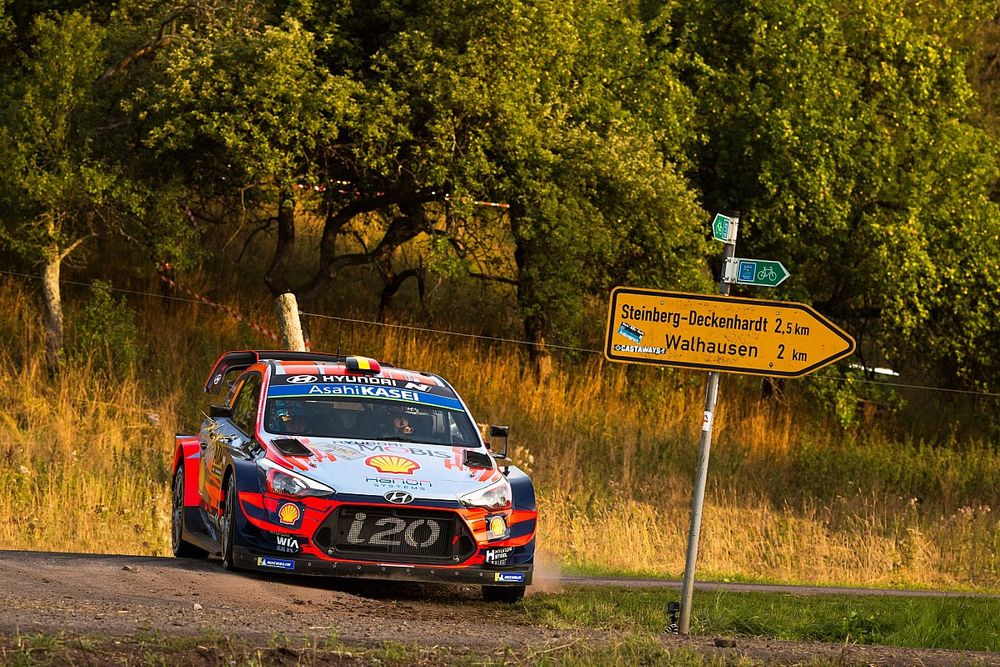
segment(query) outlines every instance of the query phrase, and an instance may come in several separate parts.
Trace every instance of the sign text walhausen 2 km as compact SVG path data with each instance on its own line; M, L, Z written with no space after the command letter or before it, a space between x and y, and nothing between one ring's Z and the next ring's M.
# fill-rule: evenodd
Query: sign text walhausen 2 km
M609 310L605 354L611 361L656 364L687 368L783 377L803 376L853 353L855 346L853 338L808 305L800 303L670 292L628 287L617 287L612 291Z

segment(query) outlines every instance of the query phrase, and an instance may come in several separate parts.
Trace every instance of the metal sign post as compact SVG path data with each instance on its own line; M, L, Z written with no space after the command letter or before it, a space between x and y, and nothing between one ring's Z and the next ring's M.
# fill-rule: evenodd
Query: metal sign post
M683 583L679 625L680 634L689 635L695 575L699 539L708 469L712 430L718 394L720 372L712 371L708 375L708 382L706 387L703 420L699 448L699 454L692 505ZM735 212L729 215L730 223L723 254L723 268L734 256L738 231L739 213ZM725 280L724 268L720 281L720 292L724 297L730 294L730 283Z

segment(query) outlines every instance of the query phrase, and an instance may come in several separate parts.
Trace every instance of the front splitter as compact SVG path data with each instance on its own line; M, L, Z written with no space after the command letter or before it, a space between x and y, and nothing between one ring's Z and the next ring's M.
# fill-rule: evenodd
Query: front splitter
M381 563L331 562L303 556L254 554L244 548L236 547L234 551L234 561L237 568L267 572L312 576L377 579L430 583L444 583L468 585L510 586L524 586L532 583L532 565L524 565L505 568L485 568L477 566L454 568L404 565Z

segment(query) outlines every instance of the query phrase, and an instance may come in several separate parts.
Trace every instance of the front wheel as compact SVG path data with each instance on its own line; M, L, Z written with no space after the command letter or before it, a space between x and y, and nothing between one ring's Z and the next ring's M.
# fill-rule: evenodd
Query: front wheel
M231 478L226 488L226 492L221 529L223 566L227 570L232 571L238 569L235 565L233 556L234 542L236 527L236 519L237 503L235 485L235 481Z
M175 557L182 558L204 558L208 555L206 551L188 542L183 539L184 525L184 466L179 466L173 480L172 495L171 527L172 551Z
M483 599L489 602L499 602L511 604L519 601L524 598L526 586L482 586Z

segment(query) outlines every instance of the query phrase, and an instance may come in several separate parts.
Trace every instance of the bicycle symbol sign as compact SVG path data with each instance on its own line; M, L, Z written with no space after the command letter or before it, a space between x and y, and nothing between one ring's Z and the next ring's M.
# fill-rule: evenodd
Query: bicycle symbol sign
M758 280L765 281L773 281L777 280L777 275L772 267L764 267L761 271L757 273Z
M734 258L732 262L737 263L738 269L729 281L741 284L773 287L778 285L790 276L788 271L780 262L773 260L766 260Z

